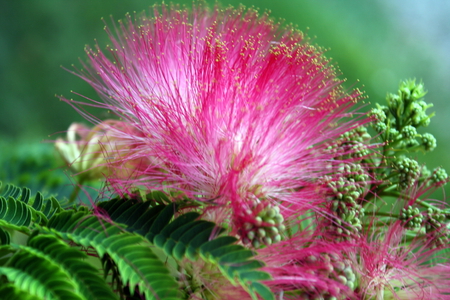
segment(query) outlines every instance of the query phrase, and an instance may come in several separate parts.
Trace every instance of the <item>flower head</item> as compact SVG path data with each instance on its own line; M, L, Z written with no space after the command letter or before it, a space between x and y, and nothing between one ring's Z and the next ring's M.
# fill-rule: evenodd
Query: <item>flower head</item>
M210 10L204 5L195 6L192 11L163 5L161 11L155 8L154 16L129 16L116 29L116 34L108 30L112 43L107 54L98 48L87 48L90 64L78 75L92 85L103 99L104 103L95 102L89 105L102 107L115 113L134 130L128 132L110 127L111 133L124 149L134 149L130 155L125 152L119 159L123 163L137 159L150 160L153 165L148 168L141 168L126 178L108 173L108 182L121 193L127 193L128 189L138 186L147 189L176 189L191 197L215 200L211 208L232 213L213 213L222 221L231 217L234 228L244 228L239 234L249 237L249 231L274 227L277 223L268 212L274 211L280 220L314 207L324 199L315 179L331 171L335 154L325 151L328 142L364 122L356 119L349 120L351 106L362 96L359 91L345 93L333 67L322 55L322 50L309 44L301 32L291 27L282 28L265 14L260 15L253 9L215 8Z
M55 147L62 157L75 173L83 172L83 176L90 179L100 178L105 171L105 161L101 151L101 141L103 137L100 126L93 130L82 124L74 123L68 128L66 140L58 138L55 143Z
M356 284L356 277L349 260L345 258L343 254L354 248L354 245L346 242L334 242L315 240L314 235L305 231L299 231L290 238L265 248L258 251L258 257L267 264L263 269L272 275L273 279L266 283L276 295L277 293L280 299L352 299L353 291Z
M81 175L84 180L90 180L102 178L105 176L114 176L118 178L128 178L143 166L149 169L152 165L150 160L139 157L132 159L132 150L123 138L124 135L128 134L132 136L138 134L134 129L124 122L109 120L97 125L92 129L82 124L74 123L68 128L66 141L59 137L55 143L55 147L62 157L74 172ZM121 138L117 139L114 134L121 132ZM126 161L122 162L121 158L126 156Z
M435 237L431 236L411 238L411 232L403 226L400 220L389 225L386 232L375 232L362 237L358 246L349 255L353 261L352 266L358 275L359 286L358 291L360 297L373 299L449 299L450 269L446 255L446 250L433 247Z

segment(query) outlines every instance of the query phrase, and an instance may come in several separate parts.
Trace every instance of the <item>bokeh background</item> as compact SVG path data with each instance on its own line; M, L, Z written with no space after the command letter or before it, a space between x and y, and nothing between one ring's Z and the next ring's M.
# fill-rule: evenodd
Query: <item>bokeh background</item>
M378 102L383 103L387 92L396 92L399 82L408 78L423 80L428 91L426 101L435 104L431 111L437 112L429 127L420 132L431 132L438 139L438 148L427 156L417 155L421 162L426 162L430 169L440 165L450 171L450 157L448 151L450 144L450 91L449 87L450 81L450 0L425 1L421 0L376 0L370 1L348 0L239 0L228 1L222 0L222 4L254 6L262 11L270 9L273 19L284 19L284 23L292 23L311 37L313 43L328 49L326 55L338 64L348 87L358 87L366 92L368 106ZM45 153L51 159L52 147L44 141L57 139L72 122L84 120L70 106L58 100L56 94L72 97L71 90L96 100L96 94L88 84L60 67L71 69L72 64L80 66L78 59L85 60L84 45L93 45L95 38L104 49L108 42L102 17L111 25L110 16L115 20L120 19L128 12L148 10L157 1L149 0L18 0L12 1L0 0L0 158L1 164L0 181L10 180L36 166L31 163L12 172L14 160L11 156L36 156ZM189 5L191 1L172 1ZM442 189L438 197L442 199Z

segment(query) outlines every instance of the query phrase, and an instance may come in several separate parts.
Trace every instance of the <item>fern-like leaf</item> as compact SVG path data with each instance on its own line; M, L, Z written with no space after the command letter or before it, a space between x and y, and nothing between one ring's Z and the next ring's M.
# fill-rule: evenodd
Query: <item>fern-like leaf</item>
M49 218L62 209L57 200L53 197L44 200L42 194L38 192L33 200L30 197L31 191L27 188L23 188L21 189L12 185L7 185L4 192L0 197L0 229L4 228L0 232L0 239L2 244L9 244L8 233L4 233L6 228L21 231L27 234L32 233L30 228L32 223L42 224L46 224Z
M15 287L35 297L43 299L63 299L84 300L84 298L78 295L76 285L71 281L69 276L61 267L39 251L27 246L20 246L5 266L0 267L0 274L5 276L9 282L14 283Z
M219 270L234 284L239 284L245 288L254 299L258 299L257 294L265 300L274 300L274 294L260 281L272 279L269 274L258 270L264 263L253 259L254 252L240 245L235 244L238 239L228 236L218 236L223 232L223 228L216 226L214 223L202 220L197 220L199 214L195 212L189 212L173 219L176 208L174 204L166 205L156 205L145 210L141 209L145 206L138 202L129 203L129 200L115 199L98 204L100 208L110 215L112 220L121 221L128 226L128 230L135 231L144 236L153 244L175 259L180 260L185 257L193 261L197 260L199 257L218 266ZM151 221L145 224L141 220L142 216ZM150 199L150 203L156 203Z
M87 262L88 256L83 252L71 247L62 241L58 239L53 235L47 235L37 235L30 239L28 243L29 246L37 250L65 270L67 274L71 277L71 281L76 284L78 293L88 300L111 300L118 299L111 289L102 277L99 276L97 269Z
M12 283L8 283L1 286L0 287L0 294L2 299L15 300L42 300L43 298L38 297L29 293L18 288Z
M0 245L8 245L10 242L11 237L9 232L1 227L0 228Z
M123 282L129 284L130 290L134 290L137 286L140 292L145 295L147 300L154 299L166 299L171 300L180 299L180 293L178 289L178 285L171 274L168 269L152 250L152 245L140 235L128 232L112 222L81 212L65 211L52 218L48 224L48 229L42 226L41 230L54 233L65 239L67 239L86 247L92 246L98 253L100 257L107 253L118 267Z

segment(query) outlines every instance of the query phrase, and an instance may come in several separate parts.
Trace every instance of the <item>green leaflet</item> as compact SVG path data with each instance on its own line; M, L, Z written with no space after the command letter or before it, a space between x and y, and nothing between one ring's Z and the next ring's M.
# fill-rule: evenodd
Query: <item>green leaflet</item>
M43 299L63 299L84 300L84 298L78 295L76 286L71 280L68 274L56 263L35 249L25 246L19 246L19 248L5 266L0 267L0 274L3 275L18 288L33 296Z
M30 198L31 191L27 188L23 188L21 189L12 185L7 185L4 192L0 197L0 240L1 244L9 244L9 239L5 236L9 234L4 232L6 228L21 231L27 234L31 233L30 227L34 223L43 225L47 223L49 218L62 209L58 202L54 197L44 200L42 194L38 192L34 198L35 199Z
M0 228L0 245L8 245L10 242L11 237L9 232L1 227Z
M9 283L11 284L5 284L1 286L0 287L0 296L1 294L3 299L14 300L41 300L42 298L33 295L28 293L28 292L21 290L14 285L15 284Z
M262 262L251 259L255 253L240 245L235 244L237 239L230 236L218 236L223 232L223 228L218 227L214 223L202 220L197 220L199 213L195 212L188 212L173 219L176 209L175 205L162 205L157 203L165 202L150 199L146 202L140 202L126 203L130 200L115 199L99 204L99 208L105 211L113 221L120 221L128 225L127 230L141 234L156 246L161 249L168 255L178 260L185 258L195 261L200 258L217 265L220 271L234 284L239 284L245 288L254 299L258 299L258 295L266 300L273 300L274 296L270 289L259 281L272 279L268 273L256 270L263 266ZM149 202L155 206L145 206L142 204ZM147 221L143 223L143 215Z
M131 233L126 231L118 225L108 220L81 212L65 211L52 218L49 222L47 227L41 227L41 231L45 231L53 233L86 247L90 246L96 249L101 258L107 253L117 266L124 284L128 283L132 292L136 287L145 295L147 300L154 299L180 299L180 293L178 288L178 284L162 261L158 258L152 250L152 244L141 236L137 234Z
M76 284L78 293L88 300L110 300L118 299L103 278L99 276L97 269L87 262L88 256L83 252L69 246L65 243L57 238L53 235L37 235L30 239L28 243L29 246L37 250L42 255L44 255L58 265L71 277L71 281Z
M37 235L29 239L28 247L24 246L19 246L19 250L15 253L12 259L2 269L3 274L7 276L10 281L14 281L15 293L21 291L20 295L26 299L22 294L27 293L43 299L52 295L59 298L66 297L70 299L118 299L103 279L97 275L98 271L92 266L86 262L87 256L86 254L65 244L52 235ZM65 293L59 294L58 289L71 290L76 295L80 297ZM59 284L60 280L64 280L65 284ZM14 292L9 288L10 293ZM2 288L6 288L2 284Z

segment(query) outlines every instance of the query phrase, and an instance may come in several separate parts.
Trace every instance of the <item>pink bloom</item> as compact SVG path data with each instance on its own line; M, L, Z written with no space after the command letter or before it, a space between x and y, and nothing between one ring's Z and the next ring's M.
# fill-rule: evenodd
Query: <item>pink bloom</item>
M155 8L154 17L130 16L116 28L116 36L108 30L112 43L107 54L98 47L86 49L91 63L78 75L92 85L105 101L87 104L112 111L133 128L132 132L110 127L115 139L121 140L121 147L132 149L132 153L122 155L119 160L124 163L138 159L150 160L153 165L147 168L139 168L132 177L125 178L108 173L108 182L120 193L126 193L136 187L147 189L178 190L189 196L213 202L209 217L219 222L231 218L233 227L251 231L252 224L272 226L271 222L257 216L273 215L266 211L281 204L281 215L286 219L325 201L320 188L313 183L317 177L329 172L335 154L324 151L328 141L332 141L345 132L360 125L365 121L345 118L352 116L350 108L360 97L359 90L347 95L335 75L335 70L322 55L322 50L310 45L301 32L290 27L282 28L265 14L260 15L252 9L216 8L210 11L202 4L191 11L163 5L161 13ZM82 104L65 100L72 105Z
M285 299L334 299L352 299L353 292L356 277L351 267L350 261L345 258L344 253L350 252L354 245L346 242L339 242L321 241L315 238L313 232L303 231L299 231L294 236L289 239L259 250L257 258L265 262L266 266L262 269L272 275L273 280L265 282L277 296L276 298Z
M431 247L435 243L427 238L418 237L408 240L411 235L404 227L401 221L396 221L389 226L386 232L370 234L361 238L359 245L349 255L353 261L352 266L358 277L359 284L358 293L361 298L366 299L450 299L450 266L448 262L448 254L440 249Z

